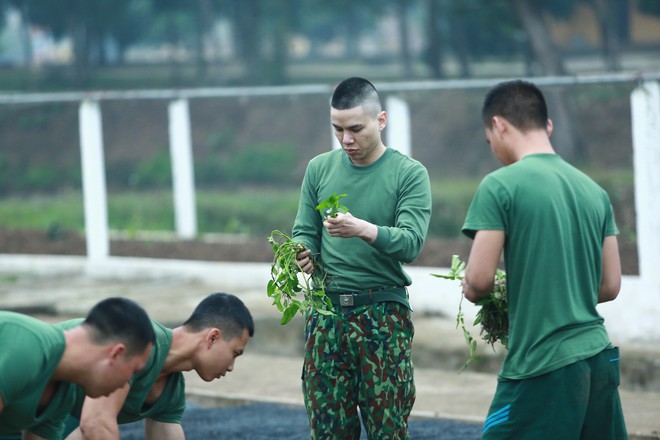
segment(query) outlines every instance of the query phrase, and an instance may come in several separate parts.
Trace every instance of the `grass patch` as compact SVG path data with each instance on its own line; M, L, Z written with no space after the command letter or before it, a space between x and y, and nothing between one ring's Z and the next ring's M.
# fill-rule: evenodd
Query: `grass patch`
M0 226L9 229L29 229L44 230L55 225L68 230L82 231L84 227L83 201L81 193L72 191L51 195L13 196L0 199Z
M199 233L236 233L267 236L274 226L291 229L298 205L299 189L244 188L235 190L197 190L197 216ZM59 229L84 232L84 213L82 192L78 191L69 192L49 195L13 196L0 199L0 227L8 229L25 229L46 230L56 225ZM138 231L175 231L172 191L160 190L133 192L113 192L108 195L108 221L110 229L127 232L129 236Z
M199 234L218 233L267 237L274 228L290 232L295 218L299 199L299 188L244 187L240 188L202 189L197 190L197 221ZM84 232L83 200L81 191L66 191L58 194L0 198L0 227L5 229L66 230ZM172 193L168 189L130 192L111 192L108 196L108 220L110 229L132 234L141 231L175 231ZM433 203L429 237L459 237L466 212L481 178L453 178L449 179L434 179L431 183ZM629 203L627 194L632 191L633 179L632 173L627 170L610 170L606 172L586 171L609 192L615 207L624 208L623 203ZM625 220L618 225L626 231Z

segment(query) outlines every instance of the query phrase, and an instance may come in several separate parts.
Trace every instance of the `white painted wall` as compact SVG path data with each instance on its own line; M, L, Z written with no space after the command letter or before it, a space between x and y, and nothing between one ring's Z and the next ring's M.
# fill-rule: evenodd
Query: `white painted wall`
M640 276L657 293L660 289L660 82L642 82L631 94L631 106L633 150L637 244Z

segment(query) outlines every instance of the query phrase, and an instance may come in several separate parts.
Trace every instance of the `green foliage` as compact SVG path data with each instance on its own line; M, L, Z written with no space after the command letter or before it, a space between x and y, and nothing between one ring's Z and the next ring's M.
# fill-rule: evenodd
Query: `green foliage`
M207 188L198 188L196 194L198 229L201 234L221 232L247 234L253 236L267 236L273 229L273 225L280 225L283 230L292 229L299 201L299 185L273 187L269 185L239 186L226 186ZM51 192L48 182L53 178L51 172L45 170L41 186L46 187L43 193L0 198L0 227L42 229L55 220L63 229L82 231L84 227L82 213L82 195L80 190ZM120 230L173 230L173 204L171 188L164 190L111 190L108 195L110 228ZM432 180L433 209L428 237L460 237L462 224L479 179L448 179ZM634 216L623 216L630 203L633 186L632 171L588 173L609 191L616 212L622 213L617 219L621 231L634 230ZM0 190L7 194L8 183L15 184L15 168L7 166L0 156ZM60 173L60 178L72 181L69 187L80 188L79 168ZM61 188L61 181L57 180L57 187Z
M660 2L657 0L639 0L639 10L644 13L657 16L660 16Z
M223 184L254 184L258 185L265 184L271 184L280 186L300 181L294 170L294 165L297 161L295 149L291 144L261 144L243 146L236 152L222 156L215 154L207 160L195 163L195 175L198 182L203 185L207 186Z
M9 165L6 159L0 154L0 194L5 192L9 188L7 188L9 181L8 177L9 171Z
M431 182L432 201L432 219L429 228L429 236L454 238L461 236L461 230L467 210L478 185L480 180L477 178L449 178L435 180Z
M273 183L290 182L293 175L292 169L292 165L296 163L296 156L295 151L292 145L282 144L266 144L262 145L253 145L242 148L232 156L231 160L224 169L231 182L247 181L259 184L264 183Z
M304 245L294 241L286 234L278 230L274 230L267 239L273 250L274 256L271 267L271 278L267 285L267 295L273 299L273 303L282 314L281 325L287 324L299 312L303 314L311 308L324 315L332 314L332 303L325 293L324 287L325 273L315 262L312 274L308 275L302 271L296 260L297 254L305 250Z
M285 229L291 229L298 205L299 193L298 188L282 188L278 189L259 187L246 188L230 190L202 190L197 192L197 212L198 224L200 232L220 232L248 234L252 236L267 236L272 230L274 225L281 225Z
M27 190L47 191L59 185L60 175L58 170L47 164L39 164L28 167L22 181L25 186L24 189Z
M496 273L494 287L491 295L478 301L476 305L480 307L472 325L481 325L480 337L494 349L494 344L499 341L506 349L508 343L508 308L506 292L506 280L505 273L498 269ZM469 356L460 371L464 370L472 361L479 358L477 354L477 341L466 328L462 307L463 295L461 295L456 321L457 328L460 326L469 349ZM466 264L457 255L453 255L451 267L448 274L430 274L435 277L452 280L462 280Z
M58 224L62 229L67 230L83 231L84 227L83 206L82 195L78 192L62 192L54 196L22 196L8 197L0 199L0 226L9 229L29 229L42 230L46 229L52 224Z
M314 256L310 256L313 267L311 275L304 273L298 264L296 258L299 253L305 250L305 245L294 241L290 237L279 230L273 230L268 239L274 253L274 257L271 267L271 278L267 287L267 295L273 299L273 303L283 315L281 321L282 325L288 323L298 311L304 313L311 308L323 314L332 314L332 303L325 293L325 271L316 261ZM326 199L320 202L316 207L323 217L329 216L333 217L340 213L348 212L348 208L338 202L347 194L336 195L334 193Z
M333 193L332 195L317 205L315 209L320 213L323 219L329 216L332 217L336 217L338 213L347 213L349 208L339 203L339 200L347 196L346 194L337 195Z
M171 185L172 179L172 172L171 161L169 151L159 151L148 161L138 165L136 170L130 179L130 183L136 187L145 188L157 188Z
M25 130L38 130L46 128L47 124L47 117L45 113L33 112L35 113L23 113L18 117L16 122L18 127Z
M208 136L207 143L211 146L211 150L216 153L226 150L230 146L235 145L236 134L236 130L230 129L225 131L219 132L214 132Z
M108 220L110 229L128 231L153 230L162 231L174 230L174 210L171 192L152 191L154 192L131 192L112 194L108 196Z
M0 194L17 193L47 193L62 192L62 189L66 189L80 186L80 171L79 166L75 168L58 166L52 164L42 163L37 163L29 165L25 165L24 163L12 164L7 159L0 156Z

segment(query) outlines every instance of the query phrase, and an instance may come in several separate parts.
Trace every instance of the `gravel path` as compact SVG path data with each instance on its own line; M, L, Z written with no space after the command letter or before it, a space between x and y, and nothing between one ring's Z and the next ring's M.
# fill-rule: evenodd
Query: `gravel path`
M183 424L187 440L208 440L212 439L225 440L264 440L268 439L309 440L309 432L304 408L264 403L257 403L237 406L218 408L203 408L191 405L186 411ZM410 421L410 432L412 440L475 440L481 438L481 425L441 420L416 419ZM141 422L121 426L121 440L139 440L144 438ZM364 431L361 438L366 439Z

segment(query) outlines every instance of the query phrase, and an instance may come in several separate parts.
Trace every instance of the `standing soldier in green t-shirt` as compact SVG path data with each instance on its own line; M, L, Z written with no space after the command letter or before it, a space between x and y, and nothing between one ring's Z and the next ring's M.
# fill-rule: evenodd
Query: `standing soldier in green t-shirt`
M66 440L83 439L98 440L119 439L119 425L144 419L146 440L185 440L185 435L181 424L185 408L186 398L183 371L195 370L202 379L208 382L221 377L233 370L235 358L242 355L250 337L254 335L254 322L249 310L238 297L225 293L214 293L203 299L184 323L172 330L152 320L153 327L156 335L156 344L144 369L133 377L130 382L107 397L90 399L78 393L74 407L68 422L67 433L81 425L68 436ZM59 324L64 327L75 325L75 320Z
M66 418L74 403L75 388L80 387L81 392L93 398L107 395L126 384L133 374L143 369L150 354L154 340L154 333L149 319L145 311L133 301L123 298L110 298L100 302L93 307L86 318L70 329L64 330L34 318L16 313L0 311L0 404L0 436L9 436L4 438L19 438L22 430L24 439L61 439Z
M500 83L487 94L481 111L486 136L494 154L504 166L484 178L475 194L464 223L463 232L474 239L463 281L463 293L468 300L476 302L489 295L493 288L494 277L502 251L504 256L509 317L509 341L496 392L483 428L483 439L561 439L618 440L627 438L618 391L619 379L619 352L611 344L597 307L598 303L615 300L620 290L621 270L616 236L618 232L608 194L587 176L557 155L550 141L552 126L542 93L535 85L522 81Z
M430 185L427 171L422 164L384 145L380 135L388 120L375 88L367 79L353 77L342 81L336 88L331 100L330 119L336 137L342 148L318 155L309 162L302 185L299 206L293 229L293 239L307 248L296 259L305 273L312 273L312 258L326 271L325 289L333 304L334 315L323 315L310 309L305 323L306 346L302 380L304 399L313 438L360 438L360 416L370 438L408 438L408 418L415 400L411 346L414 331L406 287L412 283L402 266L416 259L425 241L431 213ZM333 194L348 194L342 200L350 211L323 218L315 207Z

